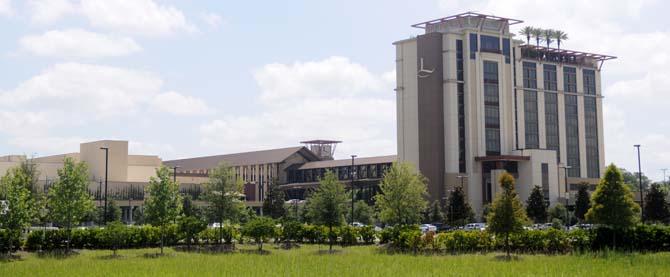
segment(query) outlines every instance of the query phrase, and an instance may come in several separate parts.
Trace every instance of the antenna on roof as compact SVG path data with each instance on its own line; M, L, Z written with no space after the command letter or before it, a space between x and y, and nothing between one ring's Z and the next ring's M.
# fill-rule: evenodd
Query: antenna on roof
M343 141L327 140L310 140L308 141L301 141L300 143L305 145L317 156L322 160L333 160L334 154L337 145Z

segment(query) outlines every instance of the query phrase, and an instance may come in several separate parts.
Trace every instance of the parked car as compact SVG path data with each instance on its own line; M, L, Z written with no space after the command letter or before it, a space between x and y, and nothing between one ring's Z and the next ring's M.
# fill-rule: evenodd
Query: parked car
M356 227L365 227L366 225L359 222L353 222L351 225L351 226Z
M437 231L440 232L444 232L449 231L453 229L454 228L448 225L449 224L439 223L433 223L432 225L436 226Z
M464 230L469 231L483 231L485 230L487 226L486 223L470 223L466 225L465 224Z
M591 224L575 224L577 225L570 226L568 230L580 230L580 229L584 230L588 230L593 229L593 225Z
M430 231L435 232L437 231L437 227L435 225L429 224L423 224L419 226L422 233L425 233Z

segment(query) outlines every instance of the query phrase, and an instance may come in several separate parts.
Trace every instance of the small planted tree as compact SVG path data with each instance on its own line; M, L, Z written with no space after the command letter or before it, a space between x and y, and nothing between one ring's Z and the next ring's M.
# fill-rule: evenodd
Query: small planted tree
M426 194L426 179L419 173L415 170L413 166L407 163L394 163L385 174L379 186L381 192L375 196L377 209L380 211L380 218L384 223L394 225L409 225L419 223L422 217L422 213L425 209L427 205L425 198Z
M266 240L273 237L275 234L275 221L268 217L255 217L249 221L243 226L242 231L243 235L254 239L254 240L258 245L258 250L262 252L263 242Z
M147 190L149 196L145 203L145 208L146 220L151 224L160 228L160 255L164 253L165 230L168 224L175 221L177 216L181 213L182 201L179 192L179 185L171 179L170 173L167 167L163 166L156 170L156 177L151 177Z
M511 258L510 252L509 239L510 234L523 232L523 227L529 221L517 194L514 189L515 181L512 175L508 173L504 173L499 177L499 182L502 188L502 192L498 193L495 198L488 216L488 230L493 233L504 237L507 259Z
M240 198L243 197L242 190L242 179L235 179L235 174L232 168L225 163L221 163L218 167L211 170L209 174L209 180L205 183L204 200L208 203L207 210L211 218L219 222L219 243L223 243L223 229L224 221L228 220L233 221L237 220L241 215L244 210L244 204Z
M369 224L372 222L372 218L374 213L374 209L370 206L363 200L359 200L354 203L354 217L356 221L364 224ZM346 213L347 222L351 222L351 212L348 208Z
M447 211L447 220L450 226L461 226L467 224L474 216L472 209L468 202L465 198L465 194L462 187L456 187L450 194L448 201Z
M436 200L429 206L426 212L426 216L424 220L427 223L442 223L444 220L444 216L442 212L442 208L440 205L439 201Z
M207 224L201 219L197 217L193 216L187 216L179 218L178 223L178 227L180 232L184 238L187 245L187 249L191 251L192 244L197 243L197 234L203 231L207 228Z
M11 168L0 181L0 195L4 194L6 201L4 207L0 206L0 228L5 229L7 233L8 251L8 256L12 253L14 246L12 243L20 237L22 229L29 226L36 213L33 206L34 201L31 196L31 191L27 188L30 183L30 179L21 168Z
M58 170L58 179L49 191L48 207L52 220L61 226L65 227L67 235L66 250L69 254L70 250L71 232L72 227L78 225L87 214L94 209L94 204L88 193L88 166L83 162L75 163L74 159L67 157L64 161L63 167Z
M601 224L616 229L625 229L631 227L639 221L640 206L634 202L632 194L624 184L623 176L617 167L611 164L607 168L604 176L598 185L592 197L592 206L586 214L586 219L590 222L597 224Z
M102 230L101 235L103 236L102 240L108 248L112 249L113 253L112 257L117 257L117 251L125 241L127 229L125 225L118 220L114 221L108 223L104 229Z
M116 201L112 199L112 200L108 201L107 203L107 207L105 210L104 206L99 207L98 210L99 214L98 219L100 222L100 224L105 224L103 223L108 222L119 221L121 218L121 210L119 206L117 205ZM105 213L106 210L106 215Z
M319 181L319 186L315 192L310 196L308 211L310 215L309 216L315 223L325 225L329 231L329 251L332 252L332 247L334 243L333 236L333 227L337 227L342 225L344 221L345 208L346 198L343 184L339 182L337 178L333 172L327 171L323 178Z
M585 220L585 216L591 206L590 201L590 195L588 191L588 184L583 184L579 186L576 200L575 205L574 215L580 222Z
M542 190L539 186L535 186L532 191L527 201L526 210L527 216L531 219L536 223L544 223L547 218L547 205L543 195Z
M284 207L285 201L285 194L278 186L276 181L274 181L268 186L268 191L265 198L263 202L263 209L264 213L274 219L278 219L284 217L286 214L286 208Z
M667 198L667 194L661 187L659 183L655 183L651 185L651 186L649 191L645 197L645 201L644 202L645 206L644 210L645 214L645 220L652 222L667 222L670 216L670 208L668 203L666 199Z

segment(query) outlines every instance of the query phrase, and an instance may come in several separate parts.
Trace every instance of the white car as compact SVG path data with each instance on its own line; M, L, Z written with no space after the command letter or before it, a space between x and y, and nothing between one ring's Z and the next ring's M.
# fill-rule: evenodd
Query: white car
M487 227L485 223L470 223L466 225L465 224L464 230L469 231L484 231L486 228Z
M365 224L363 224L359 222L353 222L351 225L351 226L359 228L357 227L365 227Z
M419 226L422 233L425 233L430 231L435 232L437 231L437 227L435 225L429 224L423 224Z

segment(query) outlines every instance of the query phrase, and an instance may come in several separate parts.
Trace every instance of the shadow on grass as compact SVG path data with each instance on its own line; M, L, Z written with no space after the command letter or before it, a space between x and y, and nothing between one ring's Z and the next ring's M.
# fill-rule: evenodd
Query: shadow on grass
M271 254L271 252L267 250L249 249L240 249L239 252L245 254L265 255L267 255Z
M0 263L7 263L12 262L19 261L23 260L21 255L17 254L11 254L3 253L5 254L0 254Z
M495 261L504 262L521 261L522 259L522 257L521 256L513 255L509 256L505 255L498 255L493 258Z
M112 255L106 255L94 257L97 259L102 260L108 260L121 259L126 257L121 255L115 254L110 254Z
M234 244L223 244L219 245L194 245L190 247L184 246L179 246L172 248L176 251L181 252L191 253L210 254L228 254L235 253L237 250Z
M333 249L334 250L322 249L324 250L319 250L315 252L315 255L333 255L340 254L344 252L343 250Z
M77 250L68 250L70 251L62 250L53 250L51 251L47 251L37 252L36 255L38 258L49 259L66 259L75 256L79 255L79 251Z
M162 253L164 254L158 253L146 253L141 256L148 259L153 259L167 257L174 257L175 255L171 253Z

